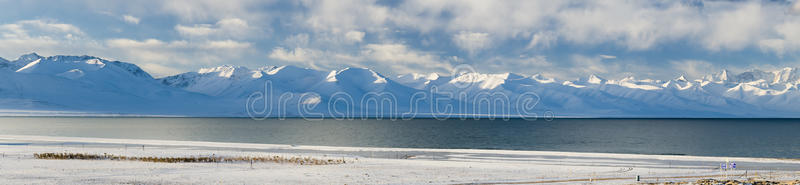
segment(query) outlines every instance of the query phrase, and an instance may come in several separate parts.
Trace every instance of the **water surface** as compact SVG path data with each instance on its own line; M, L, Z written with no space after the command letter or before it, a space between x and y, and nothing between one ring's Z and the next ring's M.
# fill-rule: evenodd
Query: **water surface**
M551 121L501 120L449 120L443 121L431 119L399 120L326 120L312 121L300 119L289 119L283 120L271 119L258 121L244 118L74 118L52 117L39 118L23 117L1 117L0 122L0 134L115 138L231 142L280 144L339 146L425 148L492 149L620 153L756 157L800 158L800 120L796 119L556 119Z

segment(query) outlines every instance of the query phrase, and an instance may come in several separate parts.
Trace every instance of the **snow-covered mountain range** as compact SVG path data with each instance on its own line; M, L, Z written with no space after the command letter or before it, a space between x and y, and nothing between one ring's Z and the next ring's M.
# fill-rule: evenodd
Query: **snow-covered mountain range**
M559 80L538 75L462 73L450 76L435 74L411 74L387 77L369 69L352 68L330 71L321 71L290 66L269 66L255 69L233 66L221 66L157 79L133 64L87 56L55 56L45 57L32 53L11 61L0 58L0 115L132 115L270 117L296 116L309 117L444 117L565 117L800 117L800 68L786 68L775 71L752 70L735 75L726 70L698 79L690 80L683 77L667 80L638 79L631 77L620 79L606 79L594 75L576 80Z

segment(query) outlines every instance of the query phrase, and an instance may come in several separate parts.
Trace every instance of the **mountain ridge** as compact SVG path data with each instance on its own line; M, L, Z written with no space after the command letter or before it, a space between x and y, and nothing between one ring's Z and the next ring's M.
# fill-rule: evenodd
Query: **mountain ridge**
M346 68L338 70L323 71L293 66L267 66L251 69L246 67L225 65L159 78L155 78L135 64L107 60L92 56L69 56L61 55L44 57L32 52L12 61L0 59L0 77L7 80L0 82L0 116L5 112L68 111L83 112L89 115L101 114L252 117L254 112L261 113L255 117L282 117L388 116L415 115L424 117L477 115L483 117L535 117L547 115L562 117L797 117L800 110L800 75L797 68L785 68L773 71L751 70L736 74L726 70L690 81L683 76L668 80L637 79L633 77L609 79L594 75L574 80L563 80L545 77L539 74L529 75L510 73L489 74L477 73L462 73L451 76L435 74L410 74L388 77L367 68ZM526 108L523 101L536 101ZM252 111L259 106L270 111ZM345 100L352 105L337 103ZM377 103L386 100L390 103Z

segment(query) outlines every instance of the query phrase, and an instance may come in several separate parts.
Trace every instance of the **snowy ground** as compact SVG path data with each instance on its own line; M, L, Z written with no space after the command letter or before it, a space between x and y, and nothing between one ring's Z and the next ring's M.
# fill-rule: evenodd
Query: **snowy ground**
M643 182L660 182L693 181L704 178L733 179L761 178L775 180L800 179L800 160L794 159L740 158L590 153L529 151L444 149L370 148L310 146L182 141L140 140L9 135L0 135L0 183L7 184L257 184L421 184L500 183L621 184L636 184L635 177L640 176ZM46 160L33 158L33 153L62 152L138 156L177 157L200 156L299 156L348 160L347 164L314 166L308 165L265 163L161 163L130 161L80 160ZM722 171L718 168L726 160L736 162L737 170Z

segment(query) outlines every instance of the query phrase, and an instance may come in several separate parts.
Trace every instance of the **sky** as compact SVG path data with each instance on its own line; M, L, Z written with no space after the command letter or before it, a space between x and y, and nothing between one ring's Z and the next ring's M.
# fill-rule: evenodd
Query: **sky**
M322 70L334 70L349 67L366 67L389 76L411 73L434 73L447 74L455 68L469 66L482 73L517 73L525 75L539 74L562 79L572 79L595 74L609 78L632 76L639 78L671 79L681 75L696 78L725 69L740 71L755 69L768 70L800 66L800 2L778 0L736 1L669 0L665 1L616 0L558 1L515 0L501 1L469 0L341 0L319 1L309 0L287 1L220 0L122 1L90 0L0 0L0 57L12 60L23 54L35 52L41 55L89 55L136 64L155 76L163 76L223 65L244 66L254 68L262 66L291 65Z

